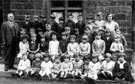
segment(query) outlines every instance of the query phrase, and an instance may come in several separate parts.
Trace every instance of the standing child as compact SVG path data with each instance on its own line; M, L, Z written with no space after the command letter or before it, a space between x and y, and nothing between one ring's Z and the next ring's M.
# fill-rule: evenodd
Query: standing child
M92 56L92 61L89 62L89 69L88 78L90 78L96 80L98 79L98 74L100 70L101 65L99 61L98 60L98 54L97 56L96 54Z
M104 40L101 39L101 36L99 32L96 36L94 42L93 40L92 49L93 54L97 54L100 55L104 54L105 50L105 44Z
M72 58L75 53L79 53L79 46L77 42L75 42L76 37L74 36L76 35L71 35L70 40L70 42L67 47L67 51L70 56L71 56Z
M57 56L54 61L52 71L52 76L53 78L57 78L58 77L60 73L61 65L60 57Z
M81 60L79 55L74 55L74 59L76 59L72 62L73 64L73 68L72 75L75 77L73 78L78 78L76 79L81 78L83 67L83 60Z
M69 55L65 55L64 62L62 62L60 72L60 78L68 78L70 76L73 69L73 65L71 61L70 60L70 56Z
M40 54L44 54L48 52L48 49L49 45L44 36L43 35L40 39L40 51L39 49Z
M82 41L79 45L80 47L80 51L81 59L83 59L83 57L87 56L85 57L89 57L90 53L90 46L91 48L90 43L86 42L88 41L88 37L85 35L82 36Z
M28 75L29 70L30 72L31 63L30 65L30 61L31 60L27 59L27 53L24 53L22 56L22 58L19 63L17 69L15 76L16 75L20 76L24 76Z
M58 42L56 33L52 33L51 35L51 39L52 39L49 43L49 51L48 49L49 53L50 57L51 55L52 60L56 59L55 58L55 56L59 55L59 40Z
M82 15L78 15L77 17L78 21L76 24L76 28L80 29L79 30L79 34L82 35L84 32L85 26L85 22L84 24Z
M28 40L28 36L26 35L24 36L22 36L22 41L20 41L19 46L20 51L18 55L17 56L18 58L22 58L22 54L27 53L29 47Z
M31 39L31 41L29 43L29 49L28 50L29 54L28 58L30 59L32 65L32 63L35 57L35 55L39 50L39 43L36 41L37 37L36 39L36 34L32 34Z
M51 61L50 62L50 58L49 54L47 55L47 54L42 56L44 56L44 61L42 61L41 66L40 64L41 69L39 73L41 77L48 76L46 77L51 78L51 72L53 65Z

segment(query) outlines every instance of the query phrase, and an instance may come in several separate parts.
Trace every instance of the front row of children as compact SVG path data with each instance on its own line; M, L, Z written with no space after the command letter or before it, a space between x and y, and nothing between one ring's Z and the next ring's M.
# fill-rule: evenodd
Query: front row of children
M126 55L124 53L120 53L118 56L118 60L116 63L112 60L112 56L110 53L106 53L104 57L106 58L103 60L98 60L98 56L97 54L93 54L90 58L84 57L82 61L82 58L81 60L79 54L75 54L72 59L71 59L69 55L67 53L64 57L64 60L62 62L61 58L63 58L63 56L56 56L53 62L49 54L44 54L41 56L40 54L36 54L35 60L31 63L29 59L27 59L27 53L26 53L21 56L23 57L20 61L18 65L16 73L13 75L22 76L30 76L39 77L56 78L76 78L74 79L89 78L95 80L114 80L112 79L120 80L124 80L132 82L134 81L131 75L130 69L130 65L129 64L125 59L126 59Z

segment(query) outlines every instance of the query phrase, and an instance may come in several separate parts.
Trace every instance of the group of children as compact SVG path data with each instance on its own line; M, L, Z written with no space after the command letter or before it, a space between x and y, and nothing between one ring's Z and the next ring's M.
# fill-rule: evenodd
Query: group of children
M73 22L71 19L71 15L69 15L69 22L64 24L66 25L65 26L61 33L57 31L57 32L52 30L52 24L50 23L46 23L45 26L45 33L42 28L35 29L34 27L30 28L29 33L22 29L21 34L22 32L21 40L19 44L20 51L18 55L17 56L20 61L17 68L16 75L21 76L34 76L38 77L57 78L78 78L76 79L87 78L85 77L95 80L99 79L100 80L104 79L107 80L111 80L115 79L120 80L124 80L133 82L133 79L131 75L129 63L125 60L126 56L124 53L124 50L126 45L126 41L124 37L121 33L119 28L115 28L115 34L111 32L109 28L103 29L105 30L98 28L102 25L99 26L92 22L92 18L88 20L90 21L89 22L85 27L84 25L84 29L80 28L73 28ZM78 17L79 23L76 23L81 26L82 28L84 23L81 23L80 18L82 18L81 14Z

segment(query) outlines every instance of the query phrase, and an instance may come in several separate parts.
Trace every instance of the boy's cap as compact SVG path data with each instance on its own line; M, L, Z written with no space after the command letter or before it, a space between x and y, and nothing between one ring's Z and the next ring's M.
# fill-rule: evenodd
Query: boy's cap
M106 58L112 58L112 55L109 53L107 53L105 54Z
M66 32L62 32L62 35L66 35L67 33Z
M94 53L92 54L92 58L95 58L99 56L98 54Z
M29 39L29 36L27 35L22 35L21 39L22 39L26 38Z
M70 30L70 27L65 27L66 30Z
M32 32L31 37L36 37L37 36L34 32L33 34Z
M71 35L70 38L74 38L75 40L76 36L75 35Z
M98 15L103 15L103 13L102 12L98 12L97 15L100 16Z
M34 15L34 18L38 18L39 16L38 15Z
M52 18L50 19L55 19L55 15L53 14L52 13L50 17Z
M59 20L63 20L64 22L64 18L62 17L60 17Z

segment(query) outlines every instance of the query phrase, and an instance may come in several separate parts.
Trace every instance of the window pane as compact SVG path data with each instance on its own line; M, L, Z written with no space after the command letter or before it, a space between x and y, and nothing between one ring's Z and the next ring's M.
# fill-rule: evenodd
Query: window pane
M68 7L80 7L78 8L82 7L82 0L68 0Z
M51 6L54 7L65 7L65 0L51 0Z

